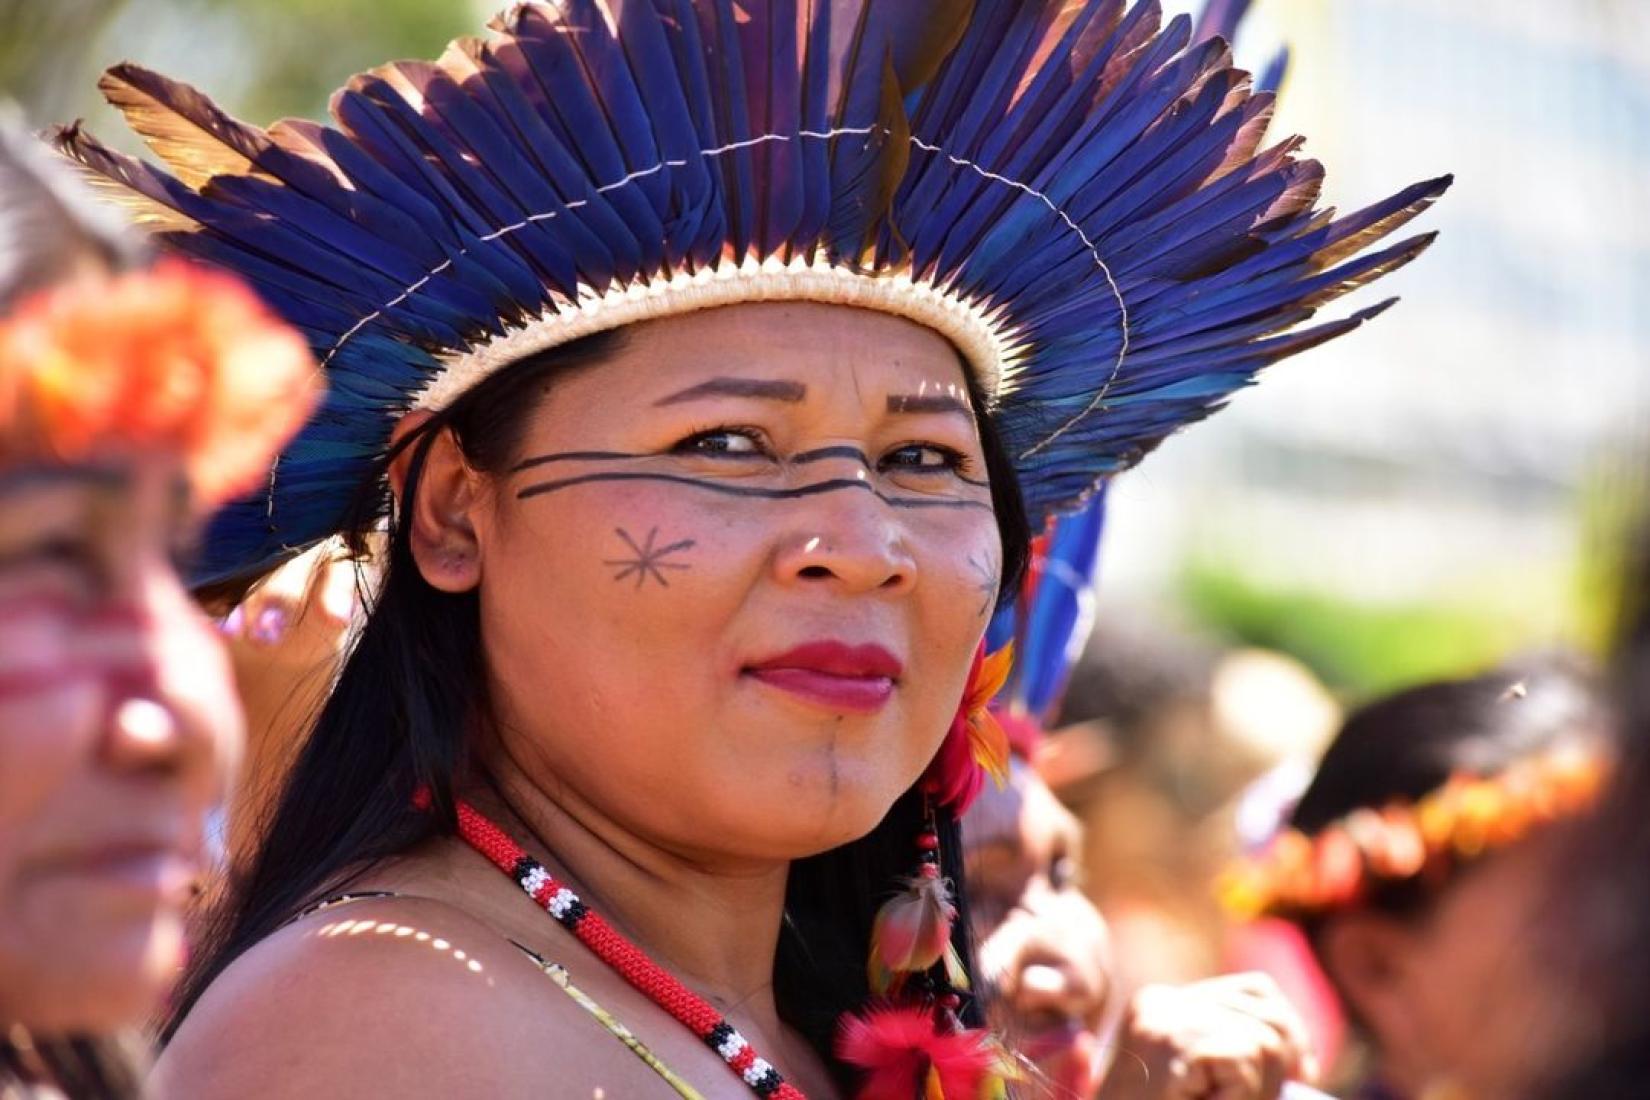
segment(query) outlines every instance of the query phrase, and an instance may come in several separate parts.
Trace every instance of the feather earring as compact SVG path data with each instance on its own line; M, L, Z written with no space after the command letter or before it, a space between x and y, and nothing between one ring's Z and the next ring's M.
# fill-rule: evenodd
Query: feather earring
M947 981L953 990L968 989L967 972L953 945L951 935L957 912L949 884L943 877L940 865L939 841L933 803L925 798L925 825L916 842L918 853L918 873L905 879L903 889L881 907L873 925L867 975L871 991L878 996L897 996L911 977L923 974L943 962Z
M843 1016L836 1045L838 1057L863 1072L856 1100L994 1100L1006 1096L1006 1081L1014 1077L1014 1062L986 1030L965 1028L956 1013L969 986L967 971L951 939L957 911L940 866L940 845L933 801L925 800L925 828L918 838L919 868L896 896L883 905L874 922L867 978L878 1003L863 1013ZM931 973L943 963L942 975Z

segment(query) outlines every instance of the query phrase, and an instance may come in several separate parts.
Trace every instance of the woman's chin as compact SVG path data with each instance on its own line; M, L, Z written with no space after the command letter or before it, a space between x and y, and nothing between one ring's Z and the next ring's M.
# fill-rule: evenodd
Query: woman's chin
M890 782L888 764L834 755L813 754L789 761L786 766L772 770L751 768L742 773L737 796L720 795L726 834L738 832L758 838L781 858L795 859L814 855L862 838L876 828L910 783Z
M41 992L27 997L22 1022L39 1034L85 1033L103 1034L146 1023L162 1006L185 960L182 920L169 912L148 921L129 920L112 923L99 934L84 926L74 929L69 936L46 939L24 984Z
M785 771L784 781L772 784L772 815L785 819L784 833L798 845L793 858L810 857L855 841L876 828L911 783L889 782L889 763L832 755L829 760L817 757L801 760Z

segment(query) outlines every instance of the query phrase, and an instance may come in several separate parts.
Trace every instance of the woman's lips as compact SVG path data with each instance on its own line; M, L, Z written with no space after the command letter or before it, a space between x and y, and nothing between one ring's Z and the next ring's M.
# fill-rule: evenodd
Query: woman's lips
M819 641L805 644L745 667L742 674L800 698L837 712L873 713L885 705L892 696L904 666L889 650L877 645L853 645L832 641Z
M173 848L142 845L117 845L64 855L39 868L47 877L146 903L174 903L187 899L198 871L197 862Z

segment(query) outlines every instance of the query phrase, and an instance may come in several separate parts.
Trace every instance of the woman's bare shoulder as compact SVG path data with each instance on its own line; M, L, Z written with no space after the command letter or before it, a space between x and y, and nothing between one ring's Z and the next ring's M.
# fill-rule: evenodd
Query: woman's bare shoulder
M520 950L485 925L447 904L417 897L364 899L316 912L258 943L226 969L193 1007L156 1066L154 1095L173 1100L347 1096L421 1097L543 1095L547 1072L575 1082L588 1076L593 1090L611 1070L613 1054L590 1039L603 1034L586 1013L558 990Z

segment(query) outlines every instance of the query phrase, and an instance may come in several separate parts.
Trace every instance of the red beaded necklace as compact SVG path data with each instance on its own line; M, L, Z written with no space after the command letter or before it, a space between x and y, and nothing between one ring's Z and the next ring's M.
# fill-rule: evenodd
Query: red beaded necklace
M785 1081L773 1066L761 1057L716 1009L673 977L586 905L492 821L464 801L457 804L458 830L460 837L502 871L599 958L714 1049L757 1096L782 1100L806 1100L803 1092Z

